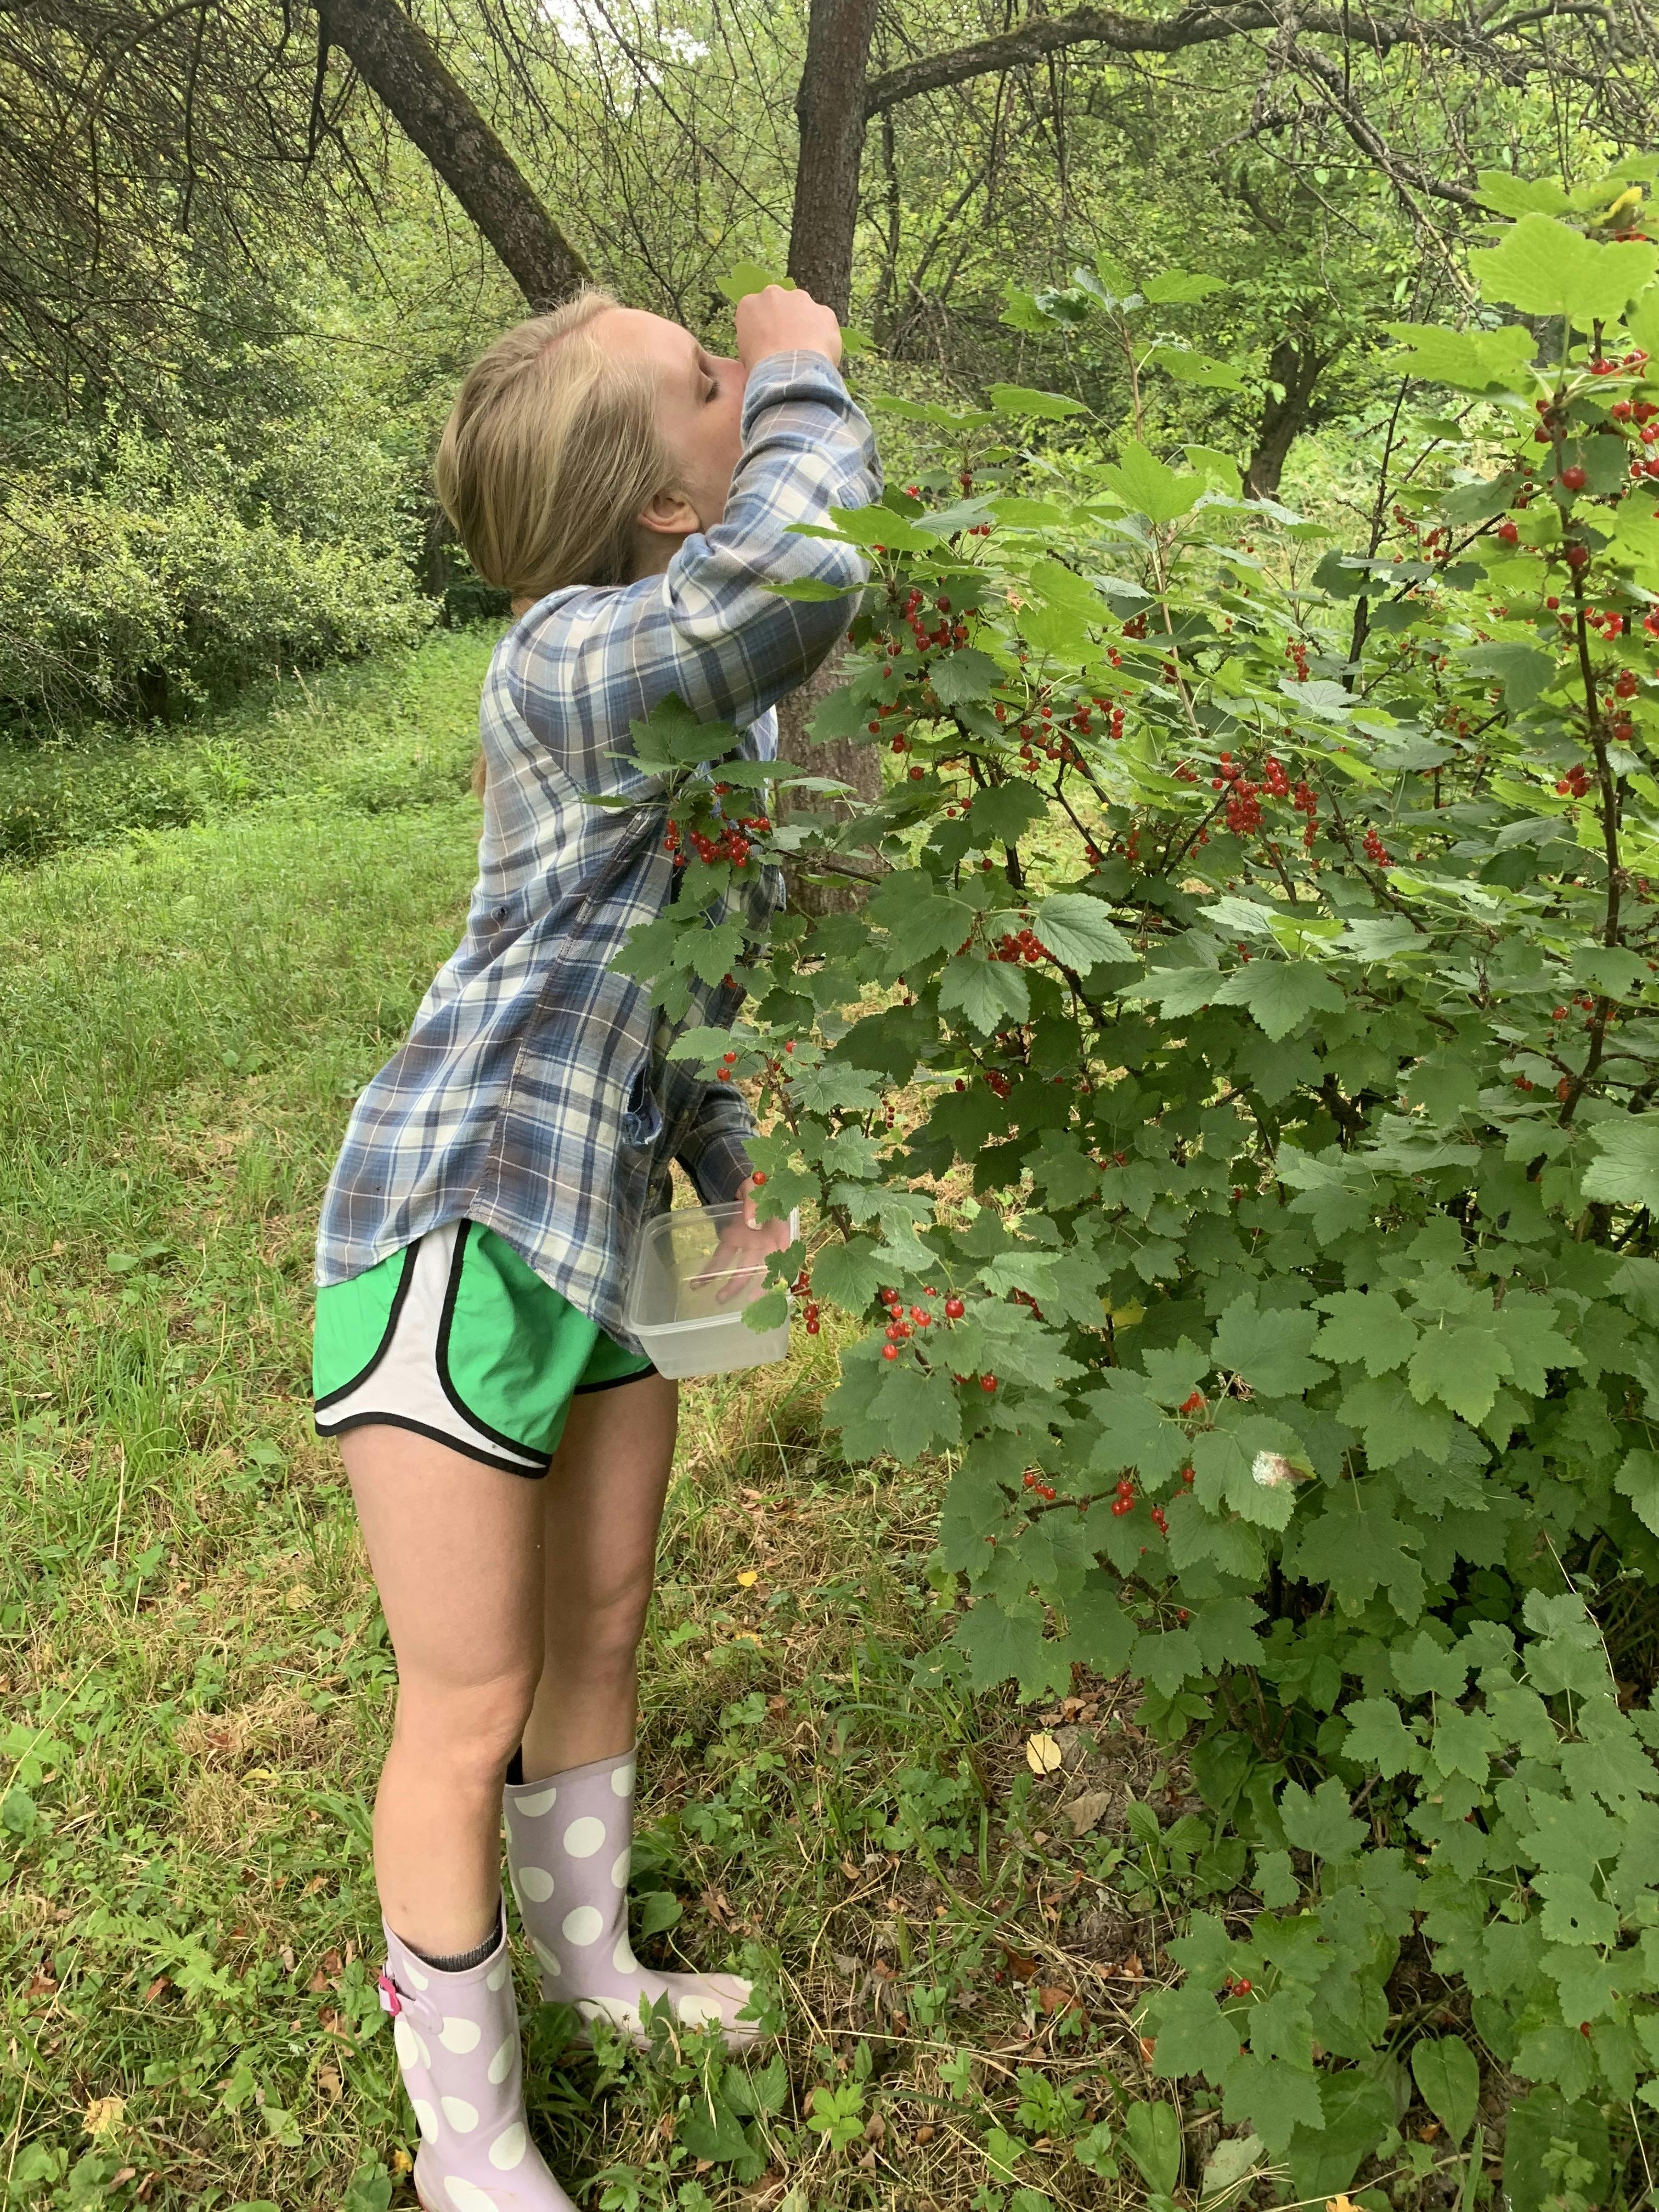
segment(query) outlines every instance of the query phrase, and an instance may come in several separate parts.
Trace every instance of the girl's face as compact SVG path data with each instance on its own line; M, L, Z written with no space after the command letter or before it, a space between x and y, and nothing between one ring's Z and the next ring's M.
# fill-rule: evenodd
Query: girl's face
M709 355L685 327L645 311L618 307L604 312L592 325L594 337L617 356L647 364L657 373L657 420L664 447L676 459L680 480L677 489L657 494L639 517L640 574L664 570L680 542L694 531L709 529L722 519L741 448L741 416L746 373L739 361Z

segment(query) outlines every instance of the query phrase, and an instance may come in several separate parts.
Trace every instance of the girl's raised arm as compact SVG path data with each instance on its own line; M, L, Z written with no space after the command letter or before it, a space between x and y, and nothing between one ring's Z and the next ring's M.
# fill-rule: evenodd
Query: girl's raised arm
M684 538L665 572L613 587L573 586L555 592L529 611L506 641L507 676L520 714L576 785L591 794L645 795L650 781L625 757L626 730L672 692L703 720L730 722L741 732L813 672L848 622L869 567L854 546L790 532L793 523L828 524L831 507L857 507L878 499L883 483L871 428L825 355L800 350L772 354L754 365L743 398L741 453L721 520ZM833 586L842 596L817 601L780 597L771 586L807 580Z

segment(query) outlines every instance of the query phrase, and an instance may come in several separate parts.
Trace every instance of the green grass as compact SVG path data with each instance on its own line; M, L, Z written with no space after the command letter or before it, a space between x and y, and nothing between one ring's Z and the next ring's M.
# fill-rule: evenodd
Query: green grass
M12 1418L0 1463L0 2203L362 2211L407 2203L410 2130L373 1988L380 1957L364 1810L392 1711L392 1668L336 1458L308 1426L309 1267L315 1208L353 1091L391 1049L459 927L473 868L477 814L463 787L483 648L478 639L444 639L303 701L289 686L233 724L238 759L272 763L264 797L0 878L0 1316ZM728 2071L691 2045L651 2058L568 2051L559 2013L533 2021L532 2111L554 2166L590 2206L1013 2212L1117 2203L1141 2189L1109 2146L1127 2101L1146 2096L1131 2017L1163 1925L1154 1868L1121 1834L1127 1790L1166 1808L1180 1790L1099 1685L1047 1715L1064 1763L1038 1777L1024 1755L1030 1715L963 1694L933 1660L955 1600L927 1577L939 1472L841 1467L820 1435L834 1346L799 1337L791 1362L738 1382L690 1385L646 1662L641 1887L678 1899L680 1918L641 1950L753 1968L781 2001L778 2061ZM1218 2122L1193 2107L1183 2114L1194 2183ZM712 2129L710 2095L754 2112L743 2136ZM1060 1807L1098 1792L1094 1828L1075 1838Z
M464 788L474 750L478 690L495 631L476 629L434 634L416 647L356 665L280 678L258 687L235 706L179 728L75 730L51 740L0 737L0 863L16 865L124 838L132 832L215 822L262 802L286 799L320 813L375 812L431 803Z

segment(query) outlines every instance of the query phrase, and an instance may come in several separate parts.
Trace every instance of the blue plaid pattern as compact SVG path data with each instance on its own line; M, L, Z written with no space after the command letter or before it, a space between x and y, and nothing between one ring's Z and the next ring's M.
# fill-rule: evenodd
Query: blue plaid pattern
M732 722L747 757L776 756L775 702L802 682L826 653L851 613L846 599L813 603L778 598L769 585L811 577L858 592L868 568L855 549L788 530L878 498L882 483L870 427L825 356L803 350L759 362L745 386L742 454L723 521L684 542L664 574L618 587L573 586L550 594L518 622L493 653L480 711L488 778L478 872L464 939L425 994L407 1042L359 1096L323 1203L315 1273L319 1285L345 1280L446 1222L464 1216L496 1230L553 1288L619 1341L638 1350L622 1320L629 1268L643 1219L668 1203L671 1163L678 1158L708 1203L732 1198L750 1168L744 1139L754 1127L742 1097L665 1057L676 1027L731 1025L743 994L730 985L699 986L681 1024L671 1025L650 1006L647 988L609 965L632 927L659 915L678 885L663 838L662 789L631 757L628 726L675 692L703 720ZM768 866L709 910L714 923L733 916L739 899L758 923L782 901L781 873Z

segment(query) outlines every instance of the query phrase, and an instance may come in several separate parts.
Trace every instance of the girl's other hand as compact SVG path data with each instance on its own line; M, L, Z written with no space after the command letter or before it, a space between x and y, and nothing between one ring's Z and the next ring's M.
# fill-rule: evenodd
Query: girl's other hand
M771 354L799 349L820 351L837 368L842 359L842 331L834 310L814 301L805 290L774 285L747 295L737 304L735 320L738 354L746 373Z
M726 1276L714 1295L720 1304L739 1297L746 1304L763 1289L765 1260L768 1253L786 1249L792 1241L788 1217L762 1222L756 1221L755 1185L752 1176L744 1180L737 1194L744 1210L740 1219L726 1226L704 1272L706 1276Z

